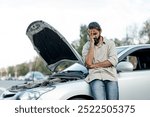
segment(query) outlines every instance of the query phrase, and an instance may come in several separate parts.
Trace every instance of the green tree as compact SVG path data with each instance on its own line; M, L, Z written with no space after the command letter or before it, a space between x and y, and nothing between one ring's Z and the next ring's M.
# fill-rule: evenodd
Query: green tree
M114 40L116 47L121 46L122 45L122 41L116 38Z
M14 66L11 66L7 68L8 70L8 74L12 75L10 76L15 76L15 71Z
M82 54L83 45L87 42L88 38L87 27L86 25L81 25L80 30L80 39L73 42L72 45L77 51L81 56Z
M29 72L29 67L27 63L23 63L21 64L20 64L16 66L17 72L17 76L22 76L23 74L23 76Z
M139 41L139 36L138 29L138 25L134 23L134 24L127 26L126 31L126 39L125 37L124 43L127 43L124 45L131 45L135 44L135 40L138 41Z
M43 73L44 74L51 74L50 70L48 70L48 69L41 58L37 56L36 58L35 56L32 67L32 71L39 71Z
M24 76L25 75L30 71L39 71L43 73L44 74L51 74L51 71L47 68L43 62L43 60L39 57L38 56L34 58L33 62L29 61L31 62L19 64L15 66L11 66L7 67L7 68L6 72L4 73L5 70L2 69L1 71L1 75L3 76L11 74L9 75L13 76L17 76L16 77L20 76Z
M143 36L147 36L148 38L148 42L146 43L150 43L150 19L149 19L145 21L143 26L140 32L139 32L141 39Z
M1 76L6 76L7 74L7 68L1 68L0 70L1 74L0 72Z

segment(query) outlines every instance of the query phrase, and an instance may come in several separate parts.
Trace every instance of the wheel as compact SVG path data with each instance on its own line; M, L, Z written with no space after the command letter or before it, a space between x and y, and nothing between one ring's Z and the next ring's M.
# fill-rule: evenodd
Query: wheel
M77 97L69 99L70 100L87 100L89 99L82 98L78 97L80 98Z

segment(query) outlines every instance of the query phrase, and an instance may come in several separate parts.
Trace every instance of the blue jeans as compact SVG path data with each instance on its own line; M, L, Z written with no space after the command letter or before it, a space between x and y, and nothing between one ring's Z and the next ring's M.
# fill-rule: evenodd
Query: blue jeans
M97 80L92 80L94 81L90 82L91 91L93 96L95 100L118 100L119 98L118 83L117 81L101 80L95 79Z

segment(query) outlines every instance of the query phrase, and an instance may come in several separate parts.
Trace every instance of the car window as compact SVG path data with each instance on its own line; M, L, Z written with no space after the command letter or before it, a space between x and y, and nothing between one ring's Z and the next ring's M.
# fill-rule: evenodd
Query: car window
M138 62L137 57L138 56L128 56L128 60L131 64L132 63L134 71L136 69L137 69Z
M126 47L117 47L117 54L118 54L125 50L126 49L128 48Z
M150 69L150 56L149 52L150 54L150 49L141 49L137 50L129 54L125 57L124 57L122 61L127 61L131 63L132 63L132 64L134 68L133 70L135 71L138 70L145 70Z
M73 64L75 63L71 61L65 61L63 62L56 67L54 71L56 72L54 73L60 72L67 68Z
M150 69L150 56L148 54L147 56L143 56L142 58L142 55L139 59L140 61L141 69L145 70L143 69Z

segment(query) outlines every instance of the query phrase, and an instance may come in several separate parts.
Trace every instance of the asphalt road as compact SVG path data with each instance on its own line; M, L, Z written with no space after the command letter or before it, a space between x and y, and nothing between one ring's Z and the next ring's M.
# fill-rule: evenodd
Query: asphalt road
M1 94L3 89L7 89L8 88L15 85L24 83L26 81L22 81L12 80L0 80L0 94Z

